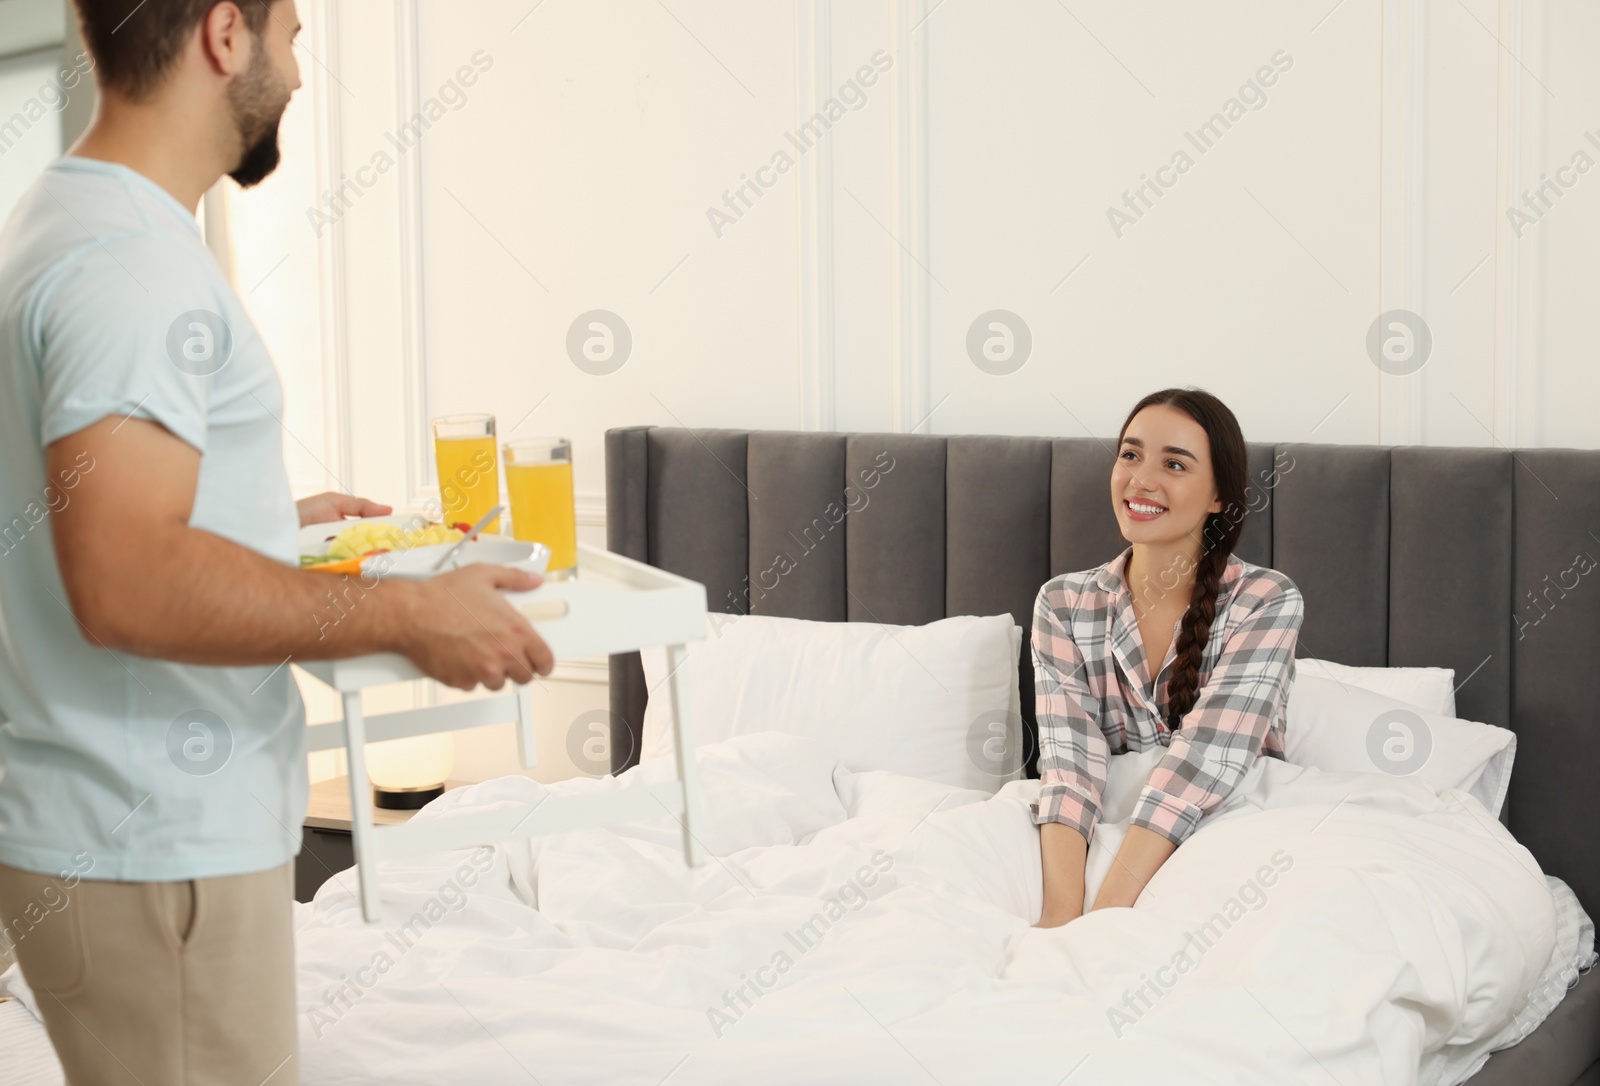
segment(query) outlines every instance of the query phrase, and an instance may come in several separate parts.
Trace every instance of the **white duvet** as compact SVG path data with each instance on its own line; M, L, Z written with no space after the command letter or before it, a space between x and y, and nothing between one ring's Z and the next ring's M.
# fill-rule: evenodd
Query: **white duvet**
M1538 1023L1592 944L1592 928L1518 843L1470 797L1387 775L1322 773L1263 758L1239 789L1162 868L1133 909L1101 910L1063 927L1037 930L1041 885L1038 831L1027 812L1039 782L1014 781L994 796L891 774L839 770L806 740L768 731L701 748L704 866L686 869L673 816L382 865L383 922L362 925L349 872L332 879L297 915L302 1081L312 1086L353 1083L858 1084L1341 1083L1455 1083ZM641 765L619 777L551 785L509 777L449 793L417 817L671 779L671 761ZM1157 752L1113 758L1107 815L1125 818ZM1091 896L1126 823L1105 822L1089 854Z

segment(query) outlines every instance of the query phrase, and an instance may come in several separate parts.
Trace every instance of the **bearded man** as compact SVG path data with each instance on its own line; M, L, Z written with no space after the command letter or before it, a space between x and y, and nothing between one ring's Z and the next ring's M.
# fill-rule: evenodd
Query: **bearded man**
M552 668L550 650L500 592L536 588L538 576L479 564L425 582L381 583L331 630L318 625L329 581L298 569L297 534L302 525L389 510L343 493L293 500L282 458L282 385L248 313L202 240L194 214L204 193L225 174L246 187L264 179L279 162L278 123L300 81L293 42L300 25L293 0L74 0L99 87L95 119L86 134L35 181L0 231L0 944L12 946L71 1084L287 1084L297 1083L292 868L306 806L305 713L288 662L399 651L432 678L463 689L526 682Z

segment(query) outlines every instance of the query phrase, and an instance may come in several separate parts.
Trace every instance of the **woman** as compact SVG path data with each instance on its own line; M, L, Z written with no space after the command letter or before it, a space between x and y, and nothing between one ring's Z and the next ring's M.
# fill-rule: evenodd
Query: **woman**
M1301 593L1287 577L1233 556L1246 511L1247 456L1237 419L1217 398L1203 391L1170 389L1148 395L1132 409L1120 433L1109 488L1121 532L1131 547L1103 567L1053 578L1041 588L1035 607L1033 636L1040 745L1041 792L1031 811L1042 836L1043 908L1038 927L1058 927L1083 913L1087 846L1099 817L1109 755L1166 746L1138 800L1127 833L1092 907L1132 906L1144 886L1208 812L1227 797L1259 755L1284 756L1284 708L1293 678L1293 654L1303 612ZM1162 661L1152 677L1150 661Z

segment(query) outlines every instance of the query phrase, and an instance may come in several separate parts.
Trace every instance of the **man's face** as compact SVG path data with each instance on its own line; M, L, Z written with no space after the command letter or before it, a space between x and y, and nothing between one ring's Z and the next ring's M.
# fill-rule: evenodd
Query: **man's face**
M293 0L274 0L269 9L269 18L260 36L256 38L250 67L228 85L228 97L232 118L242 146L239 162L229 174L241 187L252 187L270 174L279 163L278 126L292 94L301 84L292 42L301 28Z

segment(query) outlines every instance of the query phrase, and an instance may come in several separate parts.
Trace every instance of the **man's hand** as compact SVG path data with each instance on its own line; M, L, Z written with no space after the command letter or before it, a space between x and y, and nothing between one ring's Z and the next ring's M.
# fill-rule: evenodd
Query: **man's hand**
M338 492L327 492L296 501L301 527L313 524L339 521L348 516L360 517L381 516L392 513L392 507Z
M523 615L500 594L504 591L530 591L543 583L540 575L501 566L475 564L417 583L407 626L399 641L400 650L431 678L465 691L480 684L498 691L507 679L522 685L531 682L536 675L548 675L553 667L553 653Z

